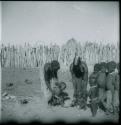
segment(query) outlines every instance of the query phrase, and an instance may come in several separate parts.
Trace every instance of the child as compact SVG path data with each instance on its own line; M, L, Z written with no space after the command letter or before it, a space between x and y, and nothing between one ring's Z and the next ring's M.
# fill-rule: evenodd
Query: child
M108 74L106 78L106 91L107 95L106 99L107 97L106 106L106 114L109 114L114 112L113 101L115 98L114 99L115 90L116 80L115 82L116 75L115 71L116 67L116 63L113 61L107 63Z
M120 76L119 71L119 64L117 64L116 67L117 71L115 77L114 91L113 98L113 102L114 114L120 113L119 112L119 81L120 83L119 78Z
M66 84L63 82L59 82L61 83L56 82L55 85L56 85L53 89L54 92L51 98L48 103L49 104L54 106L59 105L64 106L64 104L65 100L70 99L68 96L69 95L65 92L64 91L66 87Z
M105 108L106 102L106 84L107 70L107 63L103 62L101 62L100 65L100 71L99 71L97 76L96 81L98 88L98 94L99 92L98 99L99 103L98 104L99 108L105 112L106 110L106 106Z
M92 114L92 116L95 116L97 112L98 108L98 87L96 81L97 76L99 71L99 66L97 63L94 67L94 72L90 75L89 80L90 89L88 93L88 95L90 99L90 107Z

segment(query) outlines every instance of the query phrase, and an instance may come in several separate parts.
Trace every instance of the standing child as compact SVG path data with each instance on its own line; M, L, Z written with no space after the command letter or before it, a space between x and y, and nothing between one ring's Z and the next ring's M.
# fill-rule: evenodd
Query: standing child
M90 107L92 114L92 116L95 116L97 114L98 106L98 87L96 81L97 76L98 74L99 68L99 64L96 64L94 67L94 72L90 75L89 80L90 89L88 93L88 95L90 99Z
M106 108L106 113L109 114L114 112L113 102L114 98L115 88L116 83L115 85L116 82L115 77L116 79L116 75L115 71L116 67L116 63L113 61L107 63L108 74L106 80L106 92L107 96L106 99L107 97Z
M120 78L119 69L119 62L116 67L117 70L115 78L114 91L113 98L113 102L114 114L117 114L119 111L119 81L120 83L119 76Z

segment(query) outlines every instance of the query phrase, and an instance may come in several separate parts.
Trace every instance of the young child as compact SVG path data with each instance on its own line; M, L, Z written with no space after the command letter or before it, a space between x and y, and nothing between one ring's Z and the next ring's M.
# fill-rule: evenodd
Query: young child
M89 77L89 81L90 89L88 93L88 97L90 98L90 105L89 103L91 111L92 112L92 116L95 116L97 114L98 106L98 87L96 81L97 76L100 69L99 68L99 64L96 64L94 67L94 71Z
M107 115L111 113L111 114L114 113L114 103L113 103L115 99L114 97L115 91L116 79L115 81L116 76L116 72L115 71L116 67L116 63L113 61L107 63L108 74L106 78L106 101L107 99L106 104L106 113Z
M115 77L114 91L113 98L113 102L114 114L120 113L119 112L119 90L120 86L119 88L120 79L119 81L120 76L119 71L119 62L116 66L117 71Z
M53 89L54 92L51 98L48 103L49 104L53 106L59 105L64 106L64 104L65 100L70 99L68 96L69 95L65 92L64 91L66 87L66 84L63 82L56 82L55 85L56 85Z
M107 70L107 63L103 62L101 62L100 65L100 71L99 71L97 76L96 81L98 88L98 92L99 96L98 94L98 99L99 103L98 104L99 108L105 112L106 112L106 84Z

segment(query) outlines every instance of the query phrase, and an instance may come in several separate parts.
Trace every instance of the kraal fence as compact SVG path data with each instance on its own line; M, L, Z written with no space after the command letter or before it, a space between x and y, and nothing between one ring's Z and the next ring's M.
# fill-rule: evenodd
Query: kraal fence
M42 45L40 44L32 45L25 43L23 46L19 45L9 45L11 44L6 45L2 44L0 47L1 51L0 55L1 67L18 68L33 68L43 66L46 62L50 62L52 60L57 60L59 61L61 66L65 68L69 66L72 62L76 51L80 56L81 56L83 60L87 62L88 65L94 65L95 63L102 62L102 61L106 62L114 60L114 61L119 62L119 48L118 44L114 45L110 44L106 44L106 45L88 42L84 42L86 43L82 45L81 44L74 42L76 43L69 42L64 45L60 47L61 46L55 45Z

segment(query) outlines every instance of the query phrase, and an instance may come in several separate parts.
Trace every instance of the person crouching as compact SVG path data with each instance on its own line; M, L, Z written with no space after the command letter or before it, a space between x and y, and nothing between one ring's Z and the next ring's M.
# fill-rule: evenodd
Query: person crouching
M44 91L47 91L49 94L50 95L48 99L47 100L48 102L51 97L55 92L54 91L55 83L58 82L58 77L57 73L60 68L60 65L58 61L56 60L54 60L50 62L45 64L44 67L44 76L45 84L42 85L45 86L46 86L46 90Z

